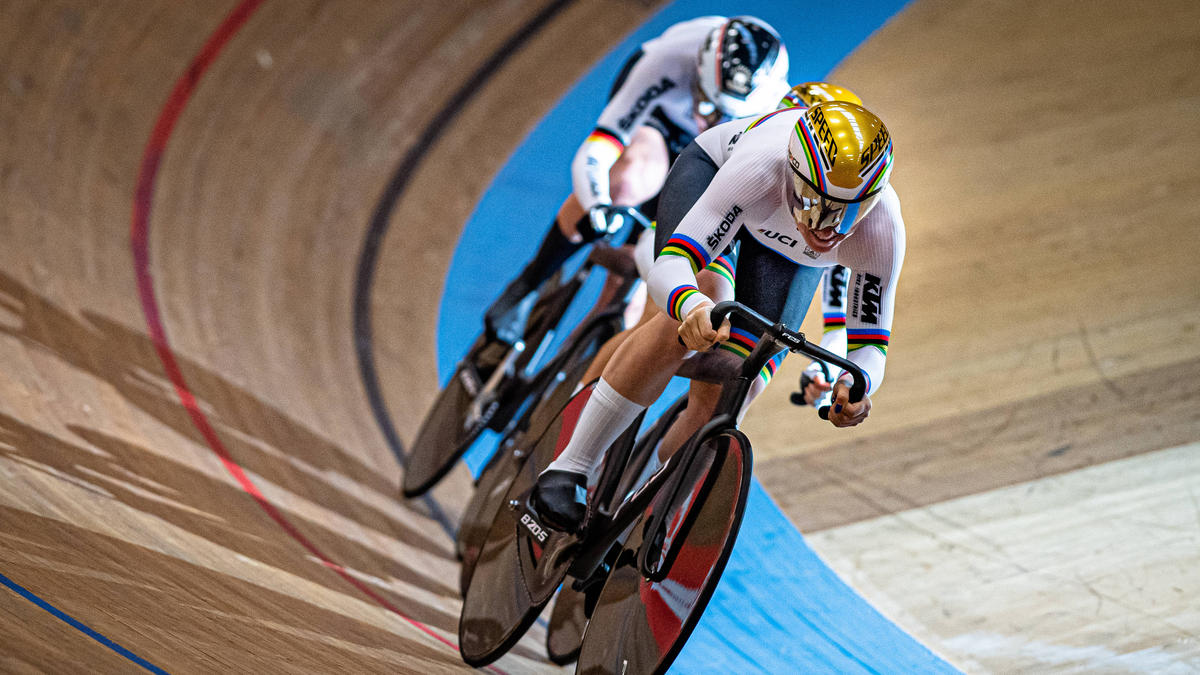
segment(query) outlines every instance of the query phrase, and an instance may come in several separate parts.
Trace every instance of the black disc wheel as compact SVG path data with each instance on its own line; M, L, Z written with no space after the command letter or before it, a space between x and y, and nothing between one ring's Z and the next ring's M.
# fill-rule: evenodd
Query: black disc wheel
M457 552L460 558L460 592L465 595L481 551L497 513L505 503L505 498L515 476L525 461L525 452L516 447L502 447L497 457L487 467L481 475L471 499L465 509L456 537Z
M520 505L532 487L538 474L564 447L593 388L589 385L570 400L537 442L531 455L518 469L490 526L478 556L465 593L459 625L459 649L465 662L475 667L487 665L505 653L522 637L561 584L576 547L576 537L545 530L545 541L539 541L537 524L530 526L527 513Z
M447 474L489 423L500 405L500 401L481 402L477 407L476 399L486 380L511 347L501 342L485 342L481 336L468 354L458 365L456 371L439 394L422 424L406 458L402 486L404 497L411 498L425 493Z
M674 501L660 494L633 529L599 597L584 637L576 672L594 674L662 673L667 670L692 632L717 585L737 537L748 494L752 459L748 440L737 430L728 430L704 440L687 471ZM662 518L650 518L656 509L663 509ZM661 521L661 527L646 525Z
M547 653L551 661L559 665L566 665L575 661L579 654L585 629L588 621L585 610L586 598L584 593L574 590L571 583L565 583L554 600L547 630Z
M460 586L464 594L481 548L495 514L504 502L504 497L513 477L531 450L529 446L542 436L570 399L577 385L601 346L616 333L618 326L612 321L598 321L566 350L564 358L556 362L556 369L544 379L542 388L536 392L537 400L526 413L526 419L519 421L512 435L502 442L494 461L490 462L481 475L475 491L464 510L456 539L456 549L462 564L460 570Z

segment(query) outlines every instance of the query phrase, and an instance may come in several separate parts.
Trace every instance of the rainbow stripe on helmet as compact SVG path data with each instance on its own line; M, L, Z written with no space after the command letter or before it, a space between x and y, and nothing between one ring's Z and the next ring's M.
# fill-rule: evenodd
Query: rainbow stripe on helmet
M706 249L696 241L680 233L674 233L660 252L658 256L677 256L685 258L691 266L693 274L706 267L712 260Z
M828 187L822 166L816 142L802 115L795 125L796 134L802 142L805 155L803 159L808 170L807 180L812 183L820 194L827 194ZM793 157L793 170L800 168L795 164L800 162L801 158ZM800 176L804 177L802 171Z
M894 158L891 141L889 140L887 147L882 156L882 160L866 180L866 185L859 193L857 198L862 199L880 190L886 183L892 167Z

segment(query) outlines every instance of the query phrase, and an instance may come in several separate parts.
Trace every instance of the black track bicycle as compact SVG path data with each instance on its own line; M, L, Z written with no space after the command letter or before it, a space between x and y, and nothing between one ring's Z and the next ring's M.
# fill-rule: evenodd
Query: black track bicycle
M604 241L595 242L585 261L573 275L565 275L559 270L521 303L531 303L522 338L511 343L497 337L480 335L436 398L410 447L401 484L405 498L421 496L443 478L486 428L509 435L515 431L510 425L526 423L525 413L554 385L562 382L564 368L577 366L580 359L620 330L621 312L638 275L631 257ZM573 351L560 349L557 358L547 354L562 319L590 275L602 268L622 280L609 296L613 299L592 311L564 344L573 345ZM649 226L648 220L634 207L616 209L619 216ZM619 231L627 233L631 228L622 226Z
M560 533L545 527L527 500L537 476L565 446L595 383L576 394L547 427L509 487L482 546L465 597L459 626L460 654L470 666L484 666L502 655L520 639L565 579L572 577L571 587L586 594L600 584L578 657L577 673L660 673L669 667L692 632L715 589L736 540L749 491L752 462L751 443L737 428L737 416L753 381L767 361L784 348L841 367L853 376L849 400L861 401L866 389L866 377L856 365L807 341L803 334L768 320L738 303L722 302L712 309L713 326L735 311L762 331L762 336L735 376L725 380L713 417L643 485L626 493L639 419L608 450L581 534Z

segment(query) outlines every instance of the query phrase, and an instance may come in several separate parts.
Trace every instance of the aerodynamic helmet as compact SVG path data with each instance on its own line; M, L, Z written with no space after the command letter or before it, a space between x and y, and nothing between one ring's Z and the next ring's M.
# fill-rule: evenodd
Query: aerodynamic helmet
M839 101L862 105L862 100L854 93L840 86L825 82L813 81L796 85L789 90L778 104L777 109L792 107L810 107L820 102Z
M713 123L718 122L717 113L726 118L746 117L771 110L786 85L789 64L787 52L777 32L765 22L753 17L743 16L730 18L707 36L700 50L697 63L698 75L693 91L695 113Z
M890 133L879 118L859 105L837 101L817 103L800 115L789 136L787 152L792 189L787 191L790 209L798 224L817 230L834 227L838 234L847 234L873 207L879 194L888 183L893 163L893 151Z

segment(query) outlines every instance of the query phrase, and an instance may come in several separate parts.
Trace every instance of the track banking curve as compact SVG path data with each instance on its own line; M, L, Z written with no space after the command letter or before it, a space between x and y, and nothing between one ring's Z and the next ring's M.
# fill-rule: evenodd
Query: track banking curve
M1200 285L1191 183L1200 178L1196 101L1200 100L1200 7L1184 0L1156 0L1133 13L1121 2L918 0L862 6L877 18L858 32L833 28L840 6L809 6L825 23L769 14L785 5L608 0L288 1L187 3L11 0L0 9L0 453L0 670L19 672L464 672L453 645L459 607L453 551L446 535L469 488L469 471L456 468L429 502L398 500L397 442L413 436L445 365L503 274L478 273L478 241L513 245L504 258L523 258L565 189L565 157L590 123L616 59L675 12L756 11L785 28L800 79L827 75L850 87L887 121L897 143L897 185L910 235L887 378L868 424L848 433L811 425L786 399L800 364L789 361L745 421L762 485L745 539L711 610L675 670L882 672L956 668L969 672L1187 672L1200 667L1195 486L1200 477ZM495 666L506 672L558 672L544 659L542 626ZM518 205L502 237L482 228L497 204ZM364 381L364 354L378 376L377 402ZM845 621L877 624L872 645ZM405 166L404 189L380 207ZM519 169L529 155L541 157L536 173ZM372 223L374 262L363 257Z

